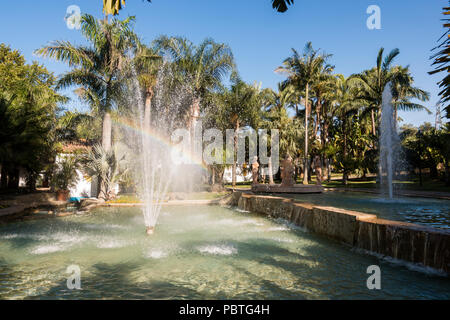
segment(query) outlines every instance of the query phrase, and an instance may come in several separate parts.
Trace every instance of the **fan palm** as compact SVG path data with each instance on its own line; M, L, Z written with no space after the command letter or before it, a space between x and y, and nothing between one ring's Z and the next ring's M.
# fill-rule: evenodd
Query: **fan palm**
M90 151L80 160L83 165L83 168L86 174L90 176L95 176L99 178L101 186L99 194L99 198L106 200L109 200L113 195L114 184L120 179L121 175L126 174L127 170L125 155L120 156L116 145L112 148L107 150L100 145L94 145Z

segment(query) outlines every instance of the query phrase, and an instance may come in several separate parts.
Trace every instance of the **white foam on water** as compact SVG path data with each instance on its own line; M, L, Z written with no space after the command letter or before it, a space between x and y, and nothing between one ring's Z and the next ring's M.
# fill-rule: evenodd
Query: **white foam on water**
M143 255L147 258L154 259L159 259L167 257L169 254L169 253L160 249L153 249L155 250L150 250Z
M240 213L250 213L250 211L245 210L238 208L234 208L234 210Z
M273 227L265 228L264 231L286 231L290 229L286 226L277 226Z
M99 248L104 249L121 248L125 247L129 245L129 242L121 240L114 239L112 238L110 239L106 238L108 239L103 239L96 245L98 249Z
M418 263L409 262L404 260L396 259L392 257L380 254L372 251L359 248L352 248L352 251L359 253L371 255L376 257L381 260L385 261L391 264L398 266L402 266L412 271L423 273L429 275L444 277L448 277L448 275L443 271Z
M251 225L262 226L265 224L254 219L237 220L235 219L222 219L218 221L217 220L216 224L227 225L233 226L244 225Z
M1 239L17 239L15 238L22 239L31 239L37 241L48 241L53 240L49 235L45 234L22 233L11 233L6 235L0 236Z
M274 221L278 224L280 224L284 226L289 229L299 230L303 232L308 232L308 230L304 227L299 226L285 219L281 218L278 218Z
M262 222L258 221L254 219L245 219L247 220L240 221L240 223L245 224L247 224L259 226L263 226L265 224Z
M203 245L205 246L200 246L196 248L199 251L204 254L223 255L230 255L235 254L239 251L233 246L229 245Z
M30 252L33 254L44 254L57 252L66 250L64 249L66 248L60 245L56 245L52 244L54 245L42 245L37 247L33 250Z
M0 236L0 239L5 239L5 240L18 238L20 236L17 234L8 234Z
M73 244L80 243L86 240L88 238L85 236L81 236L76 232L70 232L64 233L61 232L54 234L50 237L54 240L63 243L68 243Z
M97 230L98 229L122 229L120 230L130 229L127 227L122 225L112 224L87 224L86 223L85 228Z
M273 240L279 242L290 243L292 243L295 242L291 239L281 238L274 237L276 238L270 238Z

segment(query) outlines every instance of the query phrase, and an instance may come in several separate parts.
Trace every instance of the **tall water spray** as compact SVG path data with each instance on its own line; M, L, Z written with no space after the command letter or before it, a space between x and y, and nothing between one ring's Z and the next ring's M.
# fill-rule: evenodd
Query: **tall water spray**
M382 107L380 129L380 154L379 165L380 183L383 193L388 194L389 198L393 199L393 179L395 174L395 170L398 158L398 154L399 138L396 129L394 114L394 109L392 103L392 87L390 82L385 87L382 97Z
M184 119L181 115L185 114L187 108L192 100L188 85L178 84L174 87L173 75L164 64L158 72L154 93L150 108L145 105L140 84L135 69L132 73L132 77L128 81L128 87L129 124L126 130L125 139L134 160L134 174L138 189L139 196L144 203L143 212L147 232L152 231L158 220L163 202L167 200L168 191L175 186L177 181L184 178L179 169L174 163L171 156L173 147L169 141L173 130L183 124Z

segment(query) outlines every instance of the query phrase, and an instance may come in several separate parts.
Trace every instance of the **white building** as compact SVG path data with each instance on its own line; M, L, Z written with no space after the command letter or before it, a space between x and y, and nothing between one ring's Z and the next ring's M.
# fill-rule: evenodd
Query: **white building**
M72 187L68 188L70 193L69 197L84 198L90 198L97 197L98 191L98 181L97 177L91 177L86 174L82 172L83 171L78 169L76 170L78 178L76 184ZM67 144L63 146L63 152L57 155L56 159L56 163L61 162L64 157L71 156L76 152L78 155L82 155L83 153L88 151L90 147L82 144L77 144L73 143L71 144ZM116 195L119 191L119 185L115 184L113 189Z
M251 170L247 170L247 175L244 175L243 172L242 168L238 165L236 168L236 181L237 183L251 181L252 179L252 175ZM230 167L226 167L225 172L224 170L223 181L225 183L232 183L232 166L228 166Z

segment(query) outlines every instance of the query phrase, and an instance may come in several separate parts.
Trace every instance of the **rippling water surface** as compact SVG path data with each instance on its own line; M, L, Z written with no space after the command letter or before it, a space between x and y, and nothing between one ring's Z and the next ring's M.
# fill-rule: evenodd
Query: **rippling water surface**
M331 206L368 213L377 214L379 218L415 223L427 226L444 229L450 229L450 200L443 200L427 198L401 197L390 199L383 198L378 195L373 194L350 192L326 192L322 194L305 194L292 196L297 200L318 205Z
M195 207L164 207L154 236L146 237L142 214L139 209L114 208L100 209L88 214L55 219L29 221L0 226L0 299L37 299L41 298L60 299L121 299L374 299L450 299L450 279L412 266L394 263L354 251L347 247L305 232L280 221L272 221L265 218L220 207L199 206ZM382 274L382 289L374 291L366 289L367 267L374 264L380 265ZM69 290L66 285L68 265L78 265L81 270L81 290Z

